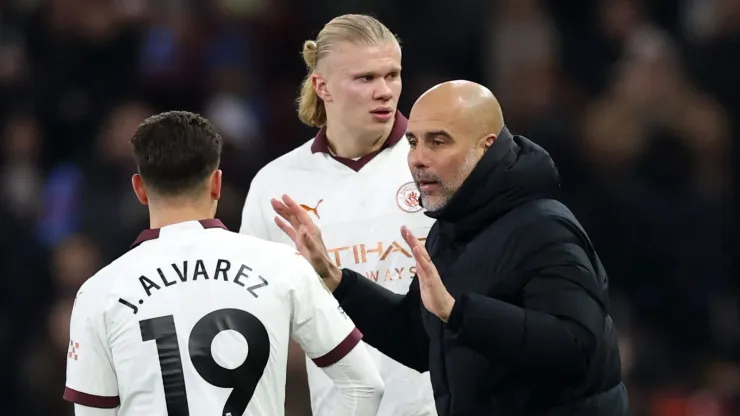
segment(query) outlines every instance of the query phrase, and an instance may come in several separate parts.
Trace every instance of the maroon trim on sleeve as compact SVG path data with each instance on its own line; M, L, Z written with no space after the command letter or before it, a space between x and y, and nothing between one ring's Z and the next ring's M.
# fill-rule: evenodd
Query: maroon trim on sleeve
M120 400L118 396L100 396L83 393L67 387L65 387L63 399L69 402L89 407L105 409L110 409L118 407L120 404Z
M332 365L344 358L362 339L363 335L356 327L350 334L331 351L323 356L319 357L313 359L313 362L320 368Z

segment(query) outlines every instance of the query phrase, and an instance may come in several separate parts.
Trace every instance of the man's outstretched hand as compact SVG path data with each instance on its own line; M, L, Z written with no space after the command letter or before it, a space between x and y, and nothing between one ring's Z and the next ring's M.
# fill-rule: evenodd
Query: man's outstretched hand
M331 262L322 238L320 229L316 226L303 208L287 195L283 195L281 200L271 199L272 206L276 213L275 222L278 226L294 243L299 252L309 261L331 292L338 286L341 279L341 270Z
M427 310L438 317L444 322L447 322L455 302L455 300L446 289L437 270L424 246L413 234L410 229L404 226L401 230L402 235L407 244L411 247L416 263L417 277L419 281L421 298L424 305Z

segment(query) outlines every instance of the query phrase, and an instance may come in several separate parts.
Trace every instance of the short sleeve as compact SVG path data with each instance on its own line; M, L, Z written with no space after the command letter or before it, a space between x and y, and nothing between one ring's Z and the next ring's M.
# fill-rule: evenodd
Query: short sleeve
M293 280L295 284L291 293L292 311L292 337L302 348L308 357L319 367L327 367L337 362L346 356L362 339L362 335L331 294L321 281L319 277L310 265L304 258L296 256Z
M253 180L246 198L242 213L242 218L239 233L268 240L270 240L270 231L266 222L267 218L264 214L262 196L259 190L259 181L261 181L261 175L258 174Z
M68 345L66 383L63 397L67 401L80 405L97 408L117 408L120 404L116 375L110 357L110 351L106 341L106 336L104 322L104 316L99 297L84 287L77 294L71 317L70 328L70 341Z

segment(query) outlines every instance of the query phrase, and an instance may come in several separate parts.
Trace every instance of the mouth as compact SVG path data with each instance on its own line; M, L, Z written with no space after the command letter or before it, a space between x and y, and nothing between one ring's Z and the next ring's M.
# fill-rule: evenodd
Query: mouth
M391 108L387 107L380 107L382 108L377 108L373 110L370 112L373 116L377 118L388 119L393 116L393 111Z
M438 185L438 181L418 181L418 187L421 192L426 193L427 193L433 190Z

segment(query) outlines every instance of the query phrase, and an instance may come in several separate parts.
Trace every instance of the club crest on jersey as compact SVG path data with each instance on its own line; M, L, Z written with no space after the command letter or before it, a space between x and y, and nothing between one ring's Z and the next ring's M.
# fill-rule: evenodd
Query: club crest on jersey
M414 182L408 182L399 188L396 195L396 202L400 209L409 213L421 212L422 208L419 201L420 195L419 191Z

